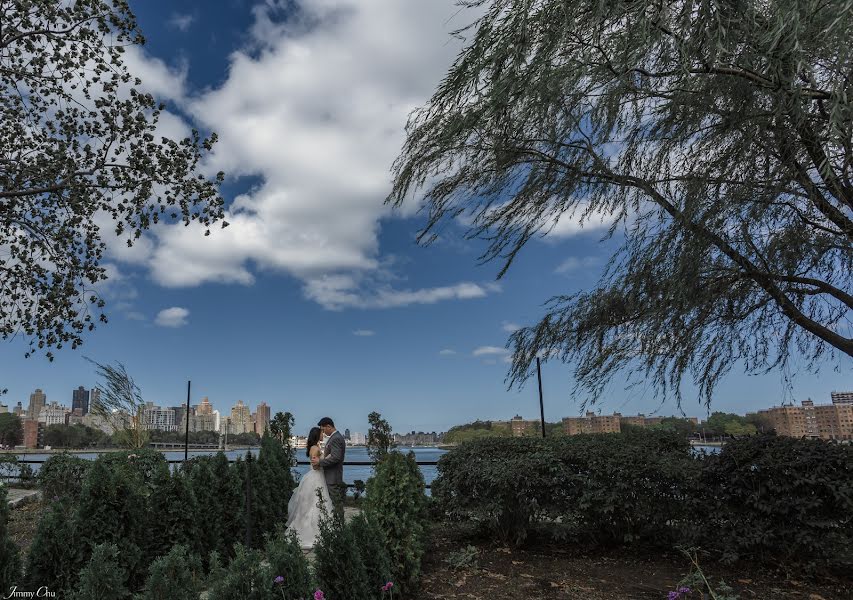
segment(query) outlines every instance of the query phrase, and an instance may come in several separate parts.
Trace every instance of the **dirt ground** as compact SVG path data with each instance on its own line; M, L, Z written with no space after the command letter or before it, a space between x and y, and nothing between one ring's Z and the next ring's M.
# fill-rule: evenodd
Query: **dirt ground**
M467 599L510 600L535 598L599 600L630 599L666 599L667 595L690 570L689 560L681 554L663 555L619 550L587 552L569 545L539 542L519 550L465 538L436 527L431 545L423 565L423 585L418 600L435 599ZM702 564L705 575L714 583L721 579L733 588L741 600L836 600L853 599L853 576L849 581L825 580L818 582L787 579L781 576L714 564ZM475 565L454 569L446 561L450 555L472 544L477 550ZM698 599L700 595L694 594L690 599Z

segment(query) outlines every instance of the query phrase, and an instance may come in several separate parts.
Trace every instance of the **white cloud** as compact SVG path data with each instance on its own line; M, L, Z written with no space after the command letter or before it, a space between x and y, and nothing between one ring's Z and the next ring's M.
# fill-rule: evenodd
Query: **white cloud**
M575 257L573 256L566 259L556 267L554 272L560 274L564 274L582 269L584 269L598 266L601 264L601 260L597 256Z
M181 327L187 324L187 318L191 312L188 309L180 307L170 307L159 312L155 320L156 324L163 327L170 327L174 328Z
M502 324L502 330L508 333L512 333L522 328L521 326L511 322L504 321Z
M472 356L478 357L481 356L504 356L509 354L509 350L503 347L491 346L481 346L472 351Z
M186 71L171 69L159 61L149 60L142 74L150 76L152 93L159 91L172 98L203 127L216 131L220 140L203 166L207 173L223 170L230 176L259 176L260 184L234 200L225 219L232 225L205 237L201 226L168 225L157 228L152 247L141 247L134 255L147 261L154 281L169 287L195 286L208 282L253 284L257 270L290 274L303 284L303 295L328 309L393 307L481 297L499 288L467 282L421 289L396 289L388 284L378 240L380 221L393 213L381 202L390 188L390 166L402 145L407 114L427 100L462 45L448 34L475 16L459 9L454 0L423 2L416 0L298 0L283 24L268 15L277 8L275 1L256 7L250 47L233 52L226 82L193 98L185 94ZM163 128L181 132L180 124L168 119ZM402 215L411 215L416 205L405 206ZM165 90L167 78L176 84L173 90Z
M182 14L174 13L167 22L169 26L177 29L182 32L186 32L194 21L194 16L189 14Z
M353 335L361 337L366 337L373 336L375 335L375 331L371 330L363 329L353 330Z
M446 356L454 355L457 354L455 350L449 349L442 349L439 353L439 355Z

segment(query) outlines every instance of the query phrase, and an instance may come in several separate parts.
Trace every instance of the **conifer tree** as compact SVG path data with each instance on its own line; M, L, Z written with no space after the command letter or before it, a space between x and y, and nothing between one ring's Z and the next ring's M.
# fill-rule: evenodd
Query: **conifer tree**
M202 585L203 575L201 560L196 553L190 552L187 546L181 545L176 545L165 555L157 559L150 565L144 591L139 595L138 600L198 600Z
M72 596L73 600L124 600L130 596L127 586L127 573L119 559L119 549L115 544L105 543L96 545L93 549L91 558L85 568L81 571L77 588Z
M6 591L11 586L18 583L21 578L21 562L19 550L10 537L8 531L9 510L7 500L7 493L5 485L0 484L0 591Z
M76 585L78 574L87 554L82 546L73 515L73 509L67 497L54 502L46 508L40 521L26 558L26 584L32 589L44 586L57 593L59 597L71 592Z

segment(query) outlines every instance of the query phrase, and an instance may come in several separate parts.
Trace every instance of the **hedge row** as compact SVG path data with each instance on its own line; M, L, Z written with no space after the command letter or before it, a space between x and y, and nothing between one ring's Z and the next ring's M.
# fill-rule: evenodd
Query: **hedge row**
M694 454L686 441L670 433L639 430L624 434L584 435L546 439L485 439L463 444L440 459L433 493L438 510L448 518L472 521L499 540L520 544L535 529L544 525L559 536L589 544L639 544L665 547L696 546L717 552L724 561L747 559L763 562L781 560L808 568L839 569L853 567L853 447L832 442L761 436L738 439L725 445L719 454Z

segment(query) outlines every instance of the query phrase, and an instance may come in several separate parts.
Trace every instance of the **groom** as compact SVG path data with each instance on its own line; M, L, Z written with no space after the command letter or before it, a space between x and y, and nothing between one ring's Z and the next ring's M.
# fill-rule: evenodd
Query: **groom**
M346 485L343 479L343 465L346 447L344 437L336 430L333 420L327 416L318 421L318 426L327 437L325 445L323 458L315 457L311 459L312 465L318 465L323 468L326 481L335 512L339 517L343 518L343 501L346 491Z

